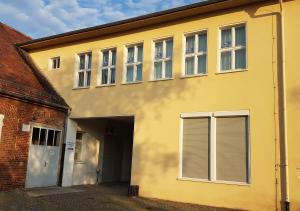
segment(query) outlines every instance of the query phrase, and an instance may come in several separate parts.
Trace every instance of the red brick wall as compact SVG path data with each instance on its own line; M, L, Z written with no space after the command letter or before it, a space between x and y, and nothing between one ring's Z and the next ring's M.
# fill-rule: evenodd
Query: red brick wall
M18 188L24 188L25 185L29 144L30 132L22 132L22 124L32 122L45 124L51 127L63 127L66 113L46 107L45 107L0 96L0 114L4 115L2 134L0 142L0 190L10 190Z

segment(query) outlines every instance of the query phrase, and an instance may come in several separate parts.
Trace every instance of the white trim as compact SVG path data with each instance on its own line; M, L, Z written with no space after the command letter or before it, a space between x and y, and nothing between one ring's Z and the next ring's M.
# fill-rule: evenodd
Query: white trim
M248 28L246 22L239 22L234 24L224 25L220 26L218 32L218 60L217 58L218 66L217 73L226 73L239 72L244 71L248 69L248 46L247 48L248 42L248 38L247 34ZM236 46L235 43L235 29L240 26L244 26L245 30L245 46ZM240 68L236 69L235 66L235 50L245 49L245 68ZM222 70L221 67L221 53L223 52L230 52L231 54L231 68L227 70ZM231 47L223 48L222 47L222 30L226 30L227 29L231 29L232 45Z
M250 185L251 181L251 158L250 153L251 155L250 142L250 114L249 110L238 110L236 111L227 111L205 112L201 112L181 113L180 116L179 154L178 180L187 180L201 182L220 183L229 184L246 185ZM247 163L246 170L247 171L246 176L246 182L242 182L228 181L217 180L216 161L216 119L219 117L234 117L237 116L243 116L247 117L247 136L246 145L247 149L246 154ZM184 119L193 118L200 118L202 117L209 118L210 123L209 142L209 171L208 173L209 179L192 178L182 177L183 147L183 131Z
M182 51L183 57L182 55L183 60L182 67L182 77L198 75L200 76L203 75L207 75L208 71L208 29L204 29L196 31L185 33L184 32L183 41L183 47ZM206 72L204 73L198 73L198 56L201 56L204 55L206 56ZM186 58L194 58L194 70L193 74L186 74L185 65ZM206 34L206 42L207 48L205 52L204 51L200 52L198 48L199 35L201 35L202 34ZM194 38L194 52L192 53L187 53L186 50L186 38L193 36Z
M144 56L144 43L142 42L137 42L137 43L125 45L124 57L123 66L123 80L122 84L125 84L139 82L143 81L143 72L144 66L143 68ZM127 66L133 66L133 81L127 81ZM134 49L134 61L130 62L128 62L128 49L133 47ZM137 80L137 67L138 65L142 65L142 78L141 80ZM143 56L142 61L138 61L138 47L142 46L142 54Z
M39 137L38 144L35 145L42 146L46 146L47 148L48 134L49 130L53 130L54 132L52 141L52 145L50 146L55 147L60 147L62 144L63 131L60 129L48 127L41 126L38 124L30 123L31 129L30 135L31 133L30 139L30 143L28 144L32 145L32 140L33 130L34 128L38 128L39 130ZM45 143L42 145L40 145L40 141L41 129L45 129L46 130ZM58 145L53 146L55 135L56 130L58 132L60 132L59 143Z
M151 55L151 66L150 77L151 81L161 80L165 79L169 79L173 77L173 57L174 45L174 41L173 37L167 37L166 35L166 37L158 39L152 40ZM157 62L161 62L162 64L162 77L160 78L155 78L155 63ZM156 43L162 43L162 54L161 58L157 59L155 57L155 47ZM166 62L169 62L167 61L171 61L172 73L171 77L166 77ZM167 47L166 49L167 45L166 43L169 41L172 41L172 53L171 57L166 57Z
M48 70L59 70L61 66L61 61L60 56L55 56L48 59ZM53 64L54 60L58 61L59 59L59 67L55 68L53 68Z
M92 51L86 51L84 52L75 54L75 71L74 84L73 89L84 88L89 88L91 85L92 71ZM80 69L80 56L82 55L86 56L85 57L84 69ZM79 73L82 72L84 73L83 83L83 86L79 86ZM90 68L88 68L88 54L90 54L91 60ZM90 80L88 85L87 83L87 73L90 72Z
M204 179L193 178L185 177L183 177L179 178L181 177L177 178L178 180L183 181L198 182L202 182L216 184L234 185L245 186L251 186L251 183L238 182L232 181L215 180L215 181Z
M107 48L103 49L100 50L99 60L100 62L98 74L97 87L100 86L104 86L115 85L116 83L116 73L117 53L117 48L115 47L111 48ZM107 79L107 83L102 83L102 73L103 69L107 69L108 73ZM103 58L104 52L108 52L108 64L107 66L103 66ZM115 69L115 75L114 73L115 81L114 83L111 83L111 79L112 75L111 69ZM115 51L115 58L116 60L114 65L112 65L112 51Z

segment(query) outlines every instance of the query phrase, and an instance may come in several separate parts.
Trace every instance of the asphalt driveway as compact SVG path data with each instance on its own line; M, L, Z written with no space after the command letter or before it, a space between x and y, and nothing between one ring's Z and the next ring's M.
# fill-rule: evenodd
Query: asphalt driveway
M70 188L49 188L30 190L20 190L12 192L0 192L0 210L6 211L15 210L21 211L25 210L32 211L62 210L71 211L84 211L93 210L116 211L127 211L129 210L136 211L155 210L170 211L186 210L191 211L229 211L230 209L217 208L181 203L172 202L168 201L135 197L130 198L126 196L127 190L127 186L123 184L109 184L111 185L91 186L78 186Z

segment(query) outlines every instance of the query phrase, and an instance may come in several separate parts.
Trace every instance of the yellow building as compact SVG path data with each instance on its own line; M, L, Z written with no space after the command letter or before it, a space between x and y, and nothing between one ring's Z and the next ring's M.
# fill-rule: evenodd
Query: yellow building
M300 132L299 128L300 110L300 65L299 61L300 43L300 0L284 1L281 6L280 1L250 0L209 0L194 4L126 20L34 40L20 45L31 57L42 72L72 108L69 116L65 143L66 147L64 161L63 186L121 181L129 182L131 186L139 186L139 196L149 197L214 206L255 210L281 210L290 205L290 210L300 210Z

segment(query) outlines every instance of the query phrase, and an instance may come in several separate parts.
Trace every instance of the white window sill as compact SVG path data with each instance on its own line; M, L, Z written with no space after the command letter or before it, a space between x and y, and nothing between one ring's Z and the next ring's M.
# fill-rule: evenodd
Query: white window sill
M89 89L91 87L89 86L87 87L76 87L72 88L72 90L76 90L85 89Z
M172 80L175 78L162 78L160 79L156 79L150 80L147 82L153 82L166 81Z
M176 179L182 181L199 182L210 183L219 184L232 185L245 186L249 186L252 184L248 183L242 182L226 181L216 180L215 181L204 179L191 178L181 177L183 178L178 178Z
M127 85L136 84L140 84L144 82L142 81L136 81L134 82L125 82L121 84L123 85Z
M222 71L220 70L214 74L224 74L228 73L243 72L248 71L248 69L232 69L230 70L224 70Z
M179 78L183 79L188 78L199 77L208 76L207 72L206 74L199 74L187 75L183 75Z
M74 164L85 164L85 162L83 161L74 161Z
M116 86L116 83L112 84L101 84L96 86L96 88L107 87Z

